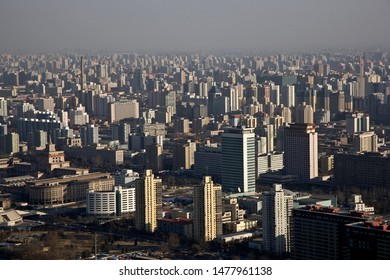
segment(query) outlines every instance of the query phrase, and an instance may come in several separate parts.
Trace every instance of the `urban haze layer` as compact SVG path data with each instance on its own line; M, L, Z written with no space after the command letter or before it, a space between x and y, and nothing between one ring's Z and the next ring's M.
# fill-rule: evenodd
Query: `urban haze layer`
M74 1L44 0L24 1L2 0L0 6L0 259L60 260L75 259L175 259L216 260L307 259L390 259L390 67L388 26L390 0L298 0L254 1L212 0Z

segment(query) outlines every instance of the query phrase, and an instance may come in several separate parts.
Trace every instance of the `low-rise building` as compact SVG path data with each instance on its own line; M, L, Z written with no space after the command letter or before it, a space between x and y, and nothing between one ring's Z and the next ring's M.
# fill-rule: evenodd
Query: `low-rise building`
M91 173L86 175L60 178L41 179L33 181L27 182L26 185L29 203L33 205L49 206L72 202L82 202L86 201L87 195L89 190L100 191L107 191L112 190L114 183L114 179L109 173Z
M11 227L19 224L23 222L23 220L21 216L14 210L12 209L8 209L10 210L0 210L0 228L3 227Z
M135 211L135 188L123 188L120 186L116 186L113 190L109 191L97 191L91 190L88 192L87 203L87 214L92 215L114 215L118 216Z

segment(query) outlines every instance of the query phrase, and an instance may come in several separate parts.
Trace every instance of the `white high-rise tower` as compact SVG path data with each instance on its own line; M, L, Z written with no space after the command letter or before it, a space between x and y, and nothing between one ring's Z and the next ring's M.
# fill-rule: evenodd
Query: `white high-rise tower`
M273 184L273 190L269 192L264 192L262 196L262 215L263 235L264 249L268 252L275 255L282 255L290 251L290 219L293 206L293 199L292 195L286 195L282 188L282 185L278 184Z
M250 192L255 191L256 181L255 150L255 133L253 132L253 128L229 127L222 134L222 186L223 190L233 192Z

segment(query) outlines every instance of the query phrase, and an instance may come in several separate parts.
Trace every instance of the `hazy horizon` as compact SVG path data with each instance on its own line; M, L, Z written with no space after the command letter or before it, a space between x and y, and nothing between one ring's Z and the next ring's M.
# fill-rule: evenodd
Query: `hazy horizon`
M77 49L97 51L177 51L181 52L202 51L291 51L338 48L389 48L390 43L387 14L390 10L390 0L380 0L366 1L360 0L329 1L307 0L275 0L271 1L253 0L236 1L228 0L201 0L195 1L173 0L160 1L154 0L139 0L129 1L123 0L107 1L103 0L81 1L36 0L32 1L10 0L3 0L0 6L0 52L35 51L52 51L68 49Z

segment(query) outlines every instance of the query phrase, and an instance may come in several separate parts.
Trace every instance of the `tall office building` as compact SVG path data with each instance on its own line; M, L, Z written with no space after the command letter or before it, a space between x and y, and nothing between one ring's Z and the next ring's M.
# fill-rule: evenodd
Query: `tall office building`
M250 192L255 191L256 179L255 147L256 143L255 135L252 128L238 127L227 127L222 134L221 148L222 152L222 185L224 190L230 192Z
M162 180L154 177L151 169L146 170L143 178L136 180L136 209L135 226L137 230L141 230L149 232L154 232L157 228L157 219L161 217L162 197L162 191L161 186Z
M291 124L290 126L284 128L284 163L286 174L291 175L297 175L301 181L307 181L318 176L318 136L315 130L315 126L312 124Z
M267 252L274 255L283 255L290 251L290 219L293 206L293 196L285 194L280 184L273 184L273 190L269 192L264 192L262 196L262 218L264 247Z
M193 215L194 227L194 239L198 241L210 241L214 240L217 236L222 234L222 190L220 185L214 184L210 176L204 176L203 181L201 186L194 187L194 211Z

